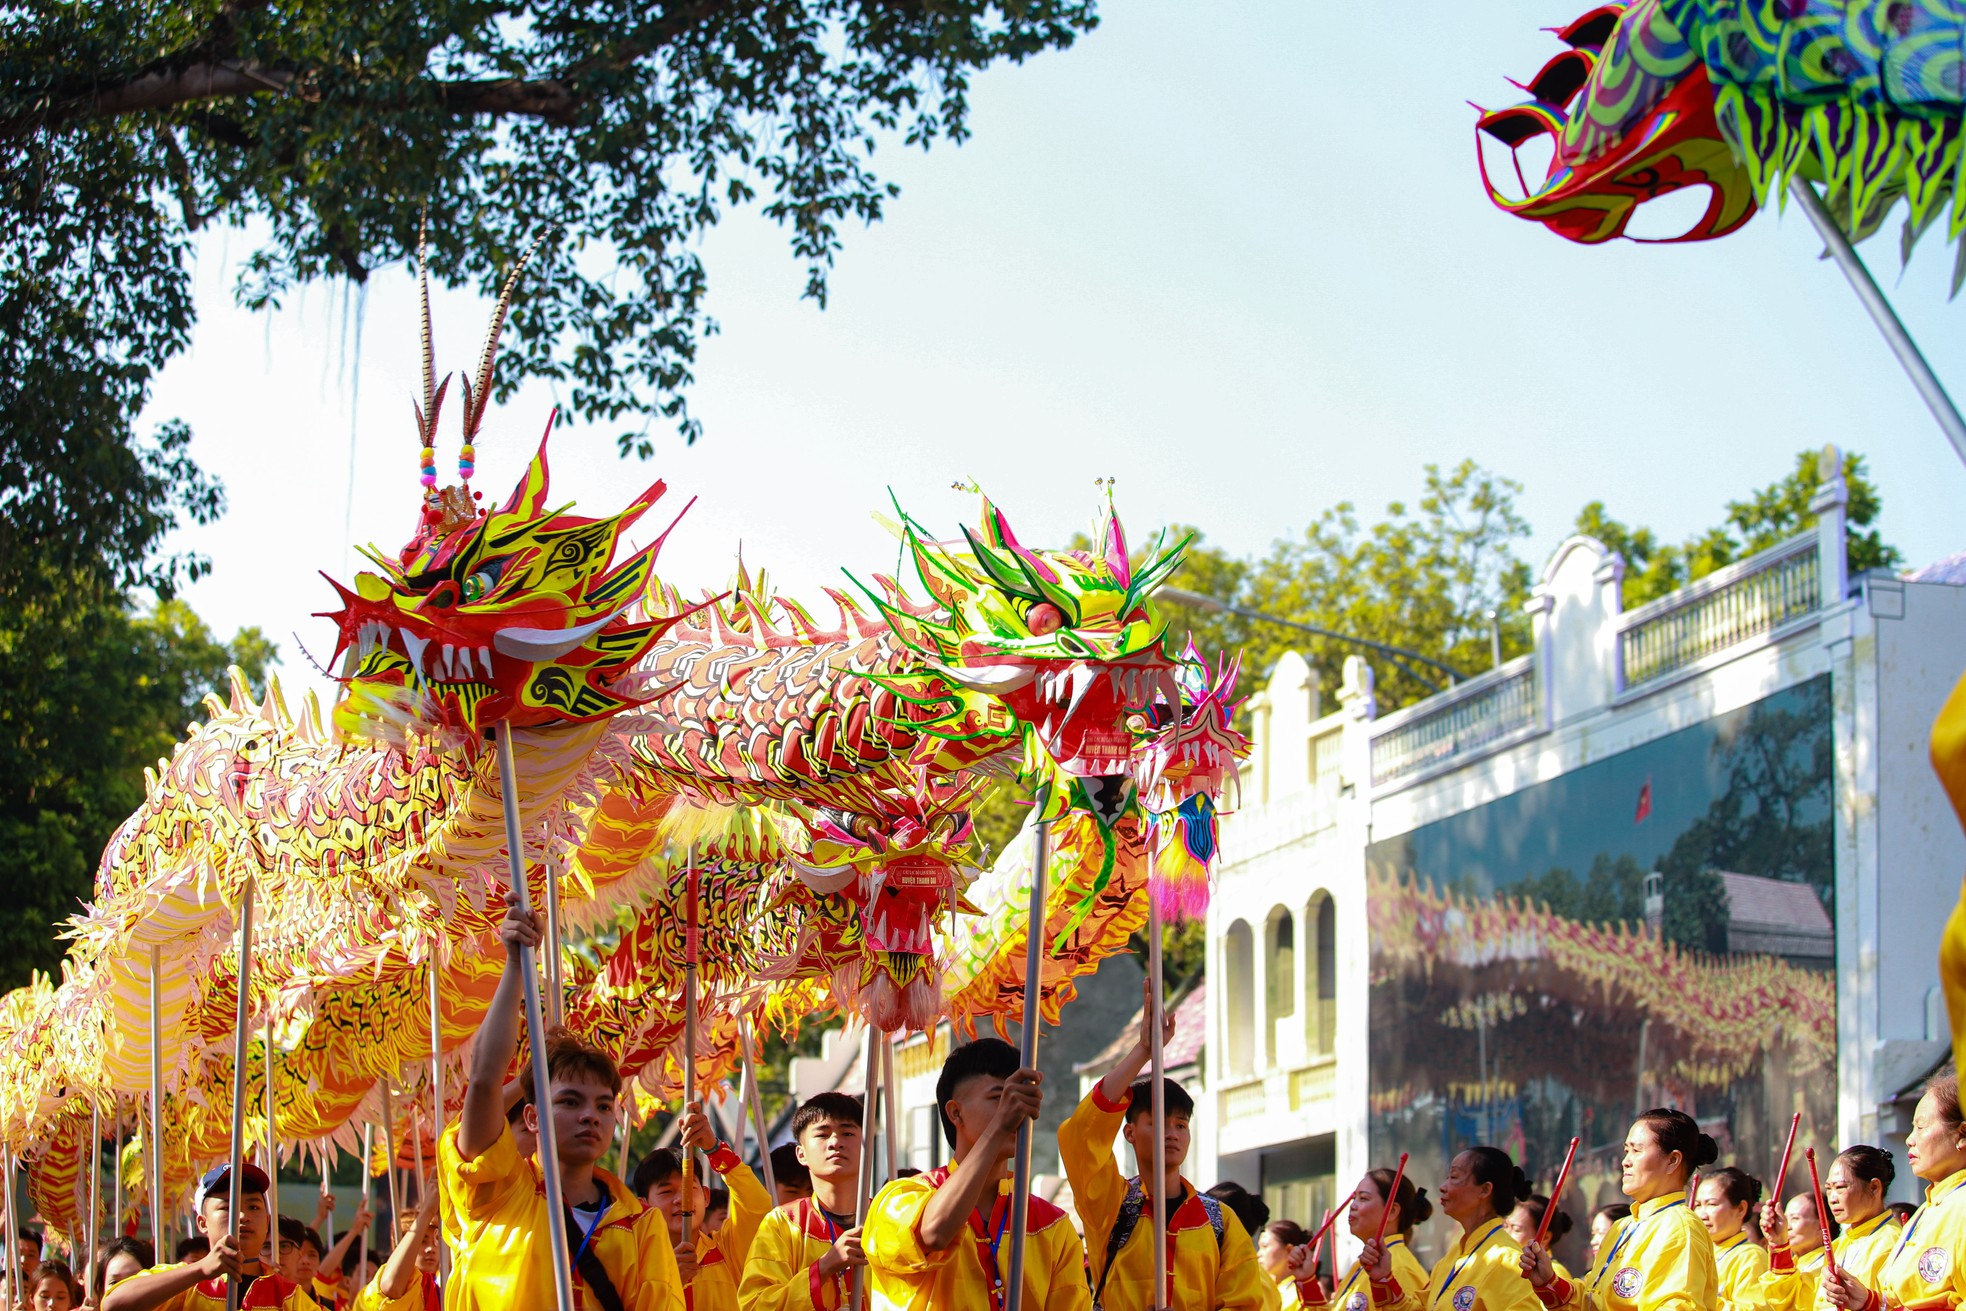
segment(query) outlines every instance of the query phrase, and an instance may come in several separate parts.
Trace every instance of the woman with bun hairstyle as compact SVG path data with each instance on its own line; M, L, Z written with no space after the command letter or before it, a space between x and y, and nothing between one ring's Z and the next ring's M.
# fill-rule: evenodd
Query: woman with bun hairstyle
M1743 1311L1757 1296L1770 1265L1768 1252L1754 1241L1747 1227L1747 1220L1761 1199L1762 1183L1738 1167L1730 1166L1702 1175L1692 1207L1712 1238L1719 1281L1717 1304L1720 1311Z
M1275 1296L1265 1295L1265 1305L1287 1311L1301 1304L1291 1266L1291 1257L1294 1250L1308 1246L1311 1235L1303 1226L1290 1219L1277 1219L1266 1222L1255 1234L1257 1260L1267 1282L1274 1286Z
M1866 1288L1878 1287L1880 1273L1902 1233L1903 1224L1898 1214L1885 1200L1896 1173L1892 1153L1867 1144L1847 1148L1832 1164L1823 1184L1829 1211L1842 1232L1832 1243L1838 1269L1849 1273ZM1821 1302L1828 1304L1828 1290L1822 1290Z
M1957 1073L1949 1068L1930 1080L1914 1111L1912 1127L1906 1138L1907 1160L1915 1175L1927 1184L1927 1195L1890 1247L1878 1272L1869 1281L1839 1265L1838 1274L1823 1279L1824 1301L1845 1311L1883 1311L1884 1307L1912 1311L1949 1311L1966 1298L1966 1200L1966 1120L1962 1120Z
M1619 1223L1631 1216L1630 1204L1621 1202L1599 1206L1592 1214L1589 1244L1587 1249L1589 1265L1595 1265L1598 1257Z
M1533 1291L1521 1276L1520 1247L1505 1225L1506 1216L1531 1192L1527 1179L1507 1153L1490 1145L1467 1148L1454 1157L1437 1194L1442 1211L1460 1225L1460 1240L1437 1262L1429 1279L1422 1285L1408 1286L1397 1275L1390 1243L1368 1238L1357 1263L1368 1274L1372 1304L1382 1311L1539 1311Z
M1550 1197L1533 1193L1514 1208L1506 1222L1510 1232L1520 1245L1526 1245L1534 1239L1536 1232L1551 1204ZM1567 1213L1559 1210L1550 1218L1547 1239L1552 1247L1572 1230L1573 1224ZM1572 1277L1562 1263L1552 1261L1558 1277L1568 1281Z
M1641 1115L1628 1132L1623 1149L1621 1188L1632 1201L1632 1214L1617 1224L1589 1274L1580 1280L1560 1280L1544 1245L1532 1243L1522 1252L1521 1267L1545 1307L1577 1311L1716 1311L1718 1280L1711 1237L1687 1205L1686 1192L1689 1175L1717 1159L1716 1143L1685 1113L1658 1107Z
M1405 1288L1418 1288L1426 1284L1427 1272L1412 1252L1410 1242L1414 1228L1432 1217L1433 1207L1424 1188L1417 1188L1411 1178L1401 1177L1397 1198L1388 1203L1387 1193L1394 1181L1395 1170L1380 1167L1369 1172L1348 1203L1347 1225L1353 1236L1367 1241L1381 1232L1381 1214L1387 1212L1385 1246L1391 1257L1393 1278ZM1371 1303L1369 1272L1355 1261L1329 1300L1311 1268L1312 1251L1305 1247L1292 1250L1290 1267L1300 1305L1318 1308L1334 1301L1338 1311L1367 1311Z
M1793 1195L1784 1209L1772 1197L1762 1205L1761 1227L1769 1242L1768 1269L1761 1277L1758 1287L1747 1296L1762 1311L1810 1311L1816 1305L1821 1276L1825 1266L1825 1247L1812 1192Z

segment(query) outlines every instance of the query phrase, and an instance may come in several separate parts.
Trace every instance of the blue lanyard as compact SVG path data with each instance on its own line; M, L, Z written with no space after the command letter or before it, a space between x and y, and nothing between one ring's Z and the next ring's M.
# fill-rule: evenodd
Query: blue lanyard
M1894 1263L1914 1235L1917 1228L1929 1210L1937 1206L1942 1206L1961 1189L1955 1188L1953 1192L1942 1198L1936 1204L1928 1200L1915 1211L1892 1254L1890 1260Z
M1669 1203L1645 1218L1642 1224L1634 1215L1632 1223L1625 1227L1618 1240L1599 1266L1598 1280L1604 1271L1613 1269L1613 1262L1620 1251L1642 1226L1647 1226L1659 1216L1672 1209L1686 1205L1685 1201L1681 1199ZM1592 1288L1597 1287L1597 1279L1593 1279Z
M1491 1222L1493 1226L1458 1263L1451 1268L1444 1283L1445 1289L1451 1290L1458 1275L1478 1254L1482 1247L1502 1229L1502 1222L1499 1218ZM1430 1307L1439 1301L1440 1292L1436 1291L1429 1300Z
M573 1266L577 1268L581 1259L586 1253L601 1225L612 1201L612 1195L607 1195L604 1200L591 1225L586 1232L574 1255ZM575 1209L570 1206L568 1211Z

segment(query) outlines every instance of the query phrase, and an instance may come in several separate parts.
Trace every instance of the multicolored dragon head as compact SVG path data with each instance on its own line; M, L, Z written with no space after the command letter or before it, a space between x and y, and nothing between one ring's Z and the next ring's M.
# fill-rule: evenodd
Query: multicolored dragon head
M1158 842L1152 889L1164 913L1174 919L1199 917L1207 908L1210 871L1218 849L1218 811L1225 793L1238 781L1238 762L1249 755L1251 740L1234 726L1240 658L1225 658L1212 668L1190 642L1177 668L1178 703L1157 702L1149 711L1151 738L1141 753L1138 768L1139 788L1147 810L1155 816Z
M880 806L799 808L810 846L786 861L801 885L793 897L818 901L844 899L853 905L859 929L858 951L838 961L830 975L835 1003L856 1010L882 1030L927 1030L943 1015L942 971L936 959L935 935L951 913L978 913L963 895L978 873L971 863L972 825L969 810L983 782L973 777L926 784L914 793L883 798Z
M1638 206L1679 189L1705 186L1710 200L1704 214L1678 240L1706 240L1735 231L1794 176L1822 183L1829 208L1855 239L1874 231L1900 195L1909 201L1906 248L1926 228L1944 197L1953 196L1949 240L1966 230L1966 210L1957 186L1966 85L1958 75L1966 12L1960 0L1900 4L1853 0L1750 4L1721 0L1641 0L1595 6L1555 34L1568 45L1523 86L1532 98L1523 104L1481 113L1477 128L1515 151L1545 137L1554 151L1544 177L1533 185L1516 159L1519 194L1496 184L1483 160L1483 179L1495 204L1578 242L1597 243L1623 235Z
M1047 818L1076 803L1110 827L1134 800L1136 732L1129 722L1159 699L1178 700L1166 647L1167 624L1150 595L1178 565L1188 541L1156 545L1137 567L1131 560L1121 525L1109 506L1098 522L1094 550L1030 550L1019 542L1001 511L985 498L980 531L963 530L967 550L933 539L904 514L900 531L922 582L941 609L919 612L894 596L869 593L901 641L921 656L931 676L896 682L897 692L916 704L940 704L944 711L923 730L930 738L927 763L945 768L967 766L975 751L964 744L1022 732L1025 776L1046 798Z
M617 565L611 563L622 536L666 490L658 480L615 516L588 519L550 505L545 436L510 498L496 509L481 510L470 488L477 439L489 399L498 339L524 259L503 288L474 380L466 379L458 485L436 488L435 428L449 379L436 381L425 277L423 291L424 398L417 411L424 493L418 532L395 557L365 549L380 571L359 573L352 589L336 584L344 608L329 615L340 627L335 654L344 691L333 714L341 736L402 742L410 728L467 736L502 720L521 727L600 720L641 702L614 689L674 618L632 623L626 615L640 598L667 532Z

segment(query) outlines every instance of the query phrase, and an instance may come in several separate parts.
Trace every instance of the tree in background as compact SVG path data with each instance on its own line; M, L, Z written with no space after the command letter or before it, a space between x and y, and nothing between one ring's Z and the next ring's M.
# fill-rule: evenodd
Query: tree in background
M11 911L0 927L0 990L25 984L30 970L56 971L63 952L57 928L90 894L97 863L107 839L144 799L143 770L168 757L189 723L203 716L202 697L227 685L226 666L237 664L259 685L274 651L257 629L246 629L224 644L180 601L164 601L146 612L135 612L122 594L84 576L50 604L0 610L0 847L9 857L0 867L0 897Z

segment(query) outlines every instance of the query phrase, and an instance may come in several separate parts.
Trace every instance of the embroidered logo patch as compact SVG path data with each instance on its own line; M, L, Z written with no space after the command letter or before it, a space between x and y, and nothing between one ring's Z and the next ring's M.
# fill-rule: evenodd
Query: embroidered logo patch
M1355 1291L1348 1296L1344 1304L1345 1311L1365 1311L1368 1303L1366 1294L1362 1289Z
M1612 1292L1618 1297L1628 1299L1633 1298L1639 1291L1642 1285L1641 1273L1637 1268L1628 1266L1619 1269L1614 1276L1611 1285Z
M1455 1290L1452 1302L1455 1311L1472 1311L1476 1298L1476 1289L1472 1286L1463 1286Z
M1929 1284L1938 1284L1946 1277L1950 1263L1949 1251L1943 1247L1935 1246L1926 1249L1920 1253L1917 1263L1917 1269L1922 1279Z

